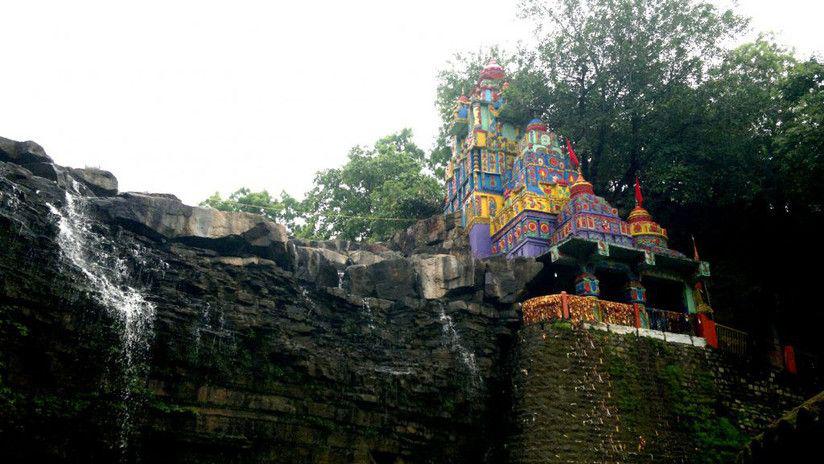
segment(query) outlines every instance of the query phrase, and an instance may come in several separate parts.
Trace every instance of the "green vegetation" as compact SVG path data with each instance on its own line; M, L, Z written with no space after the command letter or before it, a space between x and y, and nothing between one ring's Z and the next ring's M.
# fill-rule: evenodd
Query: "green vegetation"
M405 129L400 132L380 139L371 147L355 147L350 151L347 163L340 168L327 169L316 173L313 186L301 202L284 192L277 199L266 192L252 192L244 187L224 199L217 193L200 204L226 211L244 211L262 214L287 226L297 237L326 239L333 237L352 240L387 240L397 230L407 227L417 220L429 217L440 212L442 185L426 168L428 158L425 152L413 143L411 130Z
M554 329L559 330L563 330L568 331L573 330L573 325L571 322L563 320L555 320L554 322L553 320L551 327Z
M667 365L660 375L666 386L668 404L678 419L678 425L691 434L697 448L704 451L693 455L696 463L722 463L733 462L740 449L750 439L732 424L728 418L720 415L715 411L714 384L706 371L700 370L692 373L696 379L688 392L685 386L685 374L681 365Z
M254 192L247 188L243 187L230 194L228 198L223 198L217 192L202 202L199 206L205 206L224 211L247 212L261 215L274 221L285 225L291 230L300 230L296 220L303 215L302 203L285 192L281 192L280 198L273 197L268 191Z

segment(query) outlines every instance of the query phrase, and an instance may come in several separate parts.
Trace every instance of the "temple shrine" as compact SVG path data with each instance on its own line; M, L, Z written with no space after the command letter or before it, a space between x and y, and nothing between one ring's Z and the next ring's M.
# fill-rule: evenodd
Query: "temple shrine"
M555 313L568 318L578 312L581 318L651 328L700 320L710 323L702 280L709 276L709 264L699 261L696 249L692 258L669 248L667 231L657 223L645 208L639 182L635 186L636 205L625 220L619 216L618 210L594 192L593 187L582 175L577 157L569 140L563 140L542 121L534 119L521 128L506 118L505 105L506 78L504 69L493 60L482 70L472 92L457 99L451 133L452 156L446 170L445 214L460 212L473 254L479 258L501 255L508 257L535 257L545 263L547 295L529 300L523 304L525 321L555 317ZM698 313L705 314L703 318L687 317Z

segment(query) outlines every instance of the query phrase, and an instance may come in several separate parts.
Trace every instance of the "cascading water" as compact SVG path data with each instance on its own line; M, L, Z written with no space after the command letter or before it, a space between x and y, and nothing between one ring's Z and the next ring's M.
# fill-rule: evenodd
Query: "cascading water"
M135 408L133 390L145 381L145 368L144 359L147 354L152 333L155 310L154 304L148 301L139 290L129 285L131 278L126 261L114 252L117 248L112 241L94 231L91 220L86 216L82 199L67 190L65 207L61 210L48 203L49 210L58 218L59 230L57 240L63 258L71 265L79 270L87 282L87 286L98 301L116 319L122 343L119 369L124 375L121 394L124 406L121 418L120 445L125 451L132 429L132 416Z
M369 298L362 298L362 306L364 313L367 318L367 325L370 330L374 330L376 328L375 324L374 315L369 302Z
M445 313L442 304L438 309L438 320L441 322L444 341L451 349L458 354L460 359L472 374L471 378L474 386L482 380L477 365L475 355L462 344L460 336L451 317Z

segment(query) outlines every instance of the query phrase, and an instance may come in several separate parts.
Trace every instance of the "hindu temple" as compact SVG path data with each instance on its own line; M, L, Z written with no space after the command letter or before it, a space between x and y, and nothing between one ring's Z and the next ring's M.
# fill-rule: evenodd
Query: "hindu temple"
M687 320L683 315L710 311L704 300L702 279L709 276L709 266L698 259L697 250L692 258L669 248L667 230L658 224L644 207L641 189L636 179L635 206L626 219L620 217L618 210L594 192L593 185L584 178L571 141L554 132L545 122L533 118L523 128L507 118L505 113L507 84L505 70L493 60L481 72L471 92L457 99L451 132L452 156L445 174L446 188L445 213L459 213L474 255L479 258L501 255L508 257L535 257L545 263L547 296L524 302L524 317L526 321L549 308L566 311L572 306L585 306L580 312L609 321L647 327ZM578 301L573 295L590 298Z

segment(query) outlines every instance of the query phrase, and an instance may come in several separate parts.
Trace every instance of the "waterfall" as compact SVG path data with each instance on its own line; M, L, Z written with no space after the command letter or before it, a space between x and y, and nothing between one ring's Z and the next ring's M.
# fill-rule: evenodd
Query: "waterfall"
M442 326L442 332L445 344L452 350L457 353L460 359L472 374L472 381L474 385L481 380L480 372L477 367L476 359L474 354L462 344L460 336L451 316L447 315L442 304L438 309L438 319Z
M367 320L368 329L373 330L376 328L375 324L374 315L371 307L368 298L362 298L362 307Z
M82 199L67 190L65 207L61 210L47 203L51 213L57 217L59 230L57 240L63 259L80 271L87 282L87 287L98 301L118 322L122 346L119 366L124 376L121 394L125 407L121 415L120 447L125 450L131 431L134 407L133 389L145 382L145 366L142 362L148 353L155 312L155 305L148 301L139 290L129 285L131 278L126 261L115 253L117 246L113 241L94 231L92 222L85 212Z

